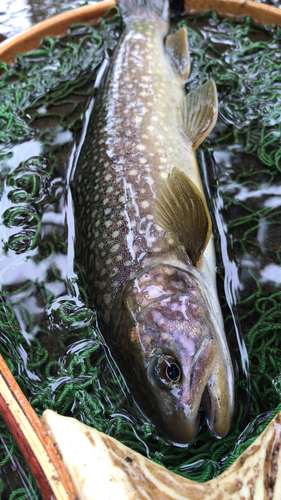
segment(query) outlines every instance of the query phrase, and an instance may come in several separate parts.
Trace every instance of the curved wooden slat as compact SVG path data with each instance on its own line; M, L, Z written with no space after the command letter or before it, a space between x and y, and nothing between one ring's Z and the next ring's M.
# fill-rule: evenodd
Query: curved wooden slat
M116 4L114 0L105 0L93 5L85 6L75 9L63 12L39 23L6 40L0 44L0 62L4 62L10 65L14 63L16 54L21 53L26 53L37 48L41 43L43 38L48 36L59 37L66 35L68 28L74 24L83 23L92 25L93 24L97 24L110 7L114 7Z
M48 435L45 428L25 397L6 364L2 356L0 354L0 412L23 455L30 469L44 500L77 500L77 496L68 474L65 469L59 454Z
M281 26L281 10L275 7L249 0L184 0L184 14L200 14L213 9L220 17L235 18L240 18L245 16L249 16L253 22L263 25L277 25Z

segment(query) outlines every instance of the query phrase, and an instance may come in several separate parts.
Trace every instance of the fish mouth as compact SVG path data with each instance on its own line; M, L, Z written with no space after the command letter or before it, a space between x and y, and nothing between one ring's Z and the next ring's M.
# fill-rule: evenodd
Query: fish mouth
M222 439L228 434L231 424L233 409L228 407L232 405L221 404L221 399L214 390L213 385L213 381L209 380L204 388L201 399L196 410L191 412L189 409L183 410L182 419L183 417L182 425L178 422L170 427L169 432L166 428L162 430L163 434L176 445L180 446L184 446L194 441L198 433L202 417L205 415L210 432L213 437L217 439Z
M195 439L199 429L201 418L204 414L211 434L215 439L222 439L228 434L231 424L234 407L234 397L232 383L232 373L227 365L218 355L214 355L216 351L213 342L209 342L200 352L194 364L189 383L184 385L182 389L176 387L170 392L173 399L174 410L171 415L170 420L163 425L162 430L163 434L176 445L187 445ZM214 356L210 363L210 357Z
M201 406L204 410L211 435L217 439L222 439L228 434L231 424L233 413L233 399L230 393L229 397L224 397L224 387L219 388L213 375L208 381L203 392L201 400Z

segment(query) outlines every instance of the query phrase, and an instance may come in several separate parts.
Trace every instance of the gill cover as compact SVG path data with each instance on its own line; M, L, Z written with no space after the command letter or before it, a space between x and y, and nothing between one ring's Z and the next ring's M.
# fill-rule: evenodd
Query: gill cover
M230 427L233 410L233 372L227 345L221 341L219 327L209 310L210 306L202 288L194 273L194 269L191 273L166 265L158 265L143 272L129 282L124 291L119 293L113 308L110 328L114 330L114 341L111 345L116 359L124 374L127 383L137 403L144 412L167 438L176 443L186 444L193 440L196 435L200 420L200 414L204 406L211 433L217 437L225 437Z

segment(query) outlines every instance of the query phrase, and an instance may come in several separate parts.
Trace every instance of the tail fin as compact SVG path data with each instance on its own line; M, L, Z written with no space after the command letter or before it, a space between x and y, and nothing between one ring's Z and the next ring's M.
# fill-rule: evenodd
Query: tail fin
M169 0L116 0L119 7L124 21L126 22L130 16L139 12L140 11L145 11L153 13L157 15L165 21L168 22L169 18Z

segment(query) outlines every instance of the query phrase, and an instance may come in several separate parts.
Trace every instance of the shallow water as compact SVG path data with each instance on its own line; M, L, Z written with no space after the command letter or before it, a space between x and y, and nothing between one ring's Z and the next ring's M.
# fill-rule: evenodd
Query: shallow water
M180 449L171 446L140 413L133 404L116 368L95 330L95 312L88 307L87 290L78 263L74 263L74 222L70 184L71 173L75 167L93 99L96 95L95 85L103 69L105 54L110 54L118 36L119 20L113 28L102 27L104 45L99 46L99 37L90 30L75 29L69 39L53 46L48 42L36 55L25 58L16 69L16 79L9 79L10 108L15 114L11 127L7 127L8 116L3 120L6 142L1 144L1 173L0 184L2 221L1 238L4 250L0 260L1 284L1 352L24 389L32 405L40 415L46 407L75 417L108 433L171 469L199 480L209 479L225 468L252 438L258 434L269 415L280 403L280 340L280 240L280 205L281 187L279 130L280 89L279 64L280 42L275 33L250 29L246 23L239 28L235 24L205 19L187 21L193 60L191 74L187 87L189 92L211 74L218 83L220 114L217 127L197 152L214 226L217 255L218 288L237 377L237 402L233 429L228 437L221 442L211 439L204 420L196 443ZM6 482L2 497L9 498L10 493L25 484L20 474L18 479ZM9 447L18 467L22 467L7 436L0 454L5 458ZM2 478L11 472L11 462L7 461L1 471ZM28 23L30 11L26 6L19 13ZM261 65L261 50L267 55ZM32 82L34 73L38 73L36 85ZM29 486L29 498L35 497ZM274 54L275 67L270 66ZM78 33L82 44L76 43ZM259 44L250 47L251 40ZM202 53L207 62L202 65Z
M26 29L39 22L54 15L63 10L69 8L75 8L85 4L79 0L74 0L70 2L66 1L52 0L1 0L0 19L0 34L4 37L9 37L14 35L25 29ZM88 4L95 3L90 1L89 0Z

